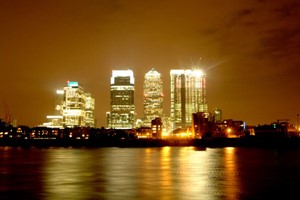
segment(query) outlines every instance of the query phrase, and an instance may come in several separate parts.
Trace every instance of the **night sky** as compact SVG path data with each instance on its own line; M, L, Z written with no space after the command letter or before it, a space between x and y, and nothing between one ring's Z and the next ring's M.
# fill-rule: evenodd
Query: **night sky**
M96 119L97 127L106 126L105 113L110 110L110 78L114 69L132 69L135 76L135 104L138 117L143 117L142 86L145 73L153 68L161 73L164 83L164 110L167 116L170 111L170 69L190 68L198 66L207 73L207 99L210 113L216 107L221 108L224 119L244 120L248 125L268 124L280 119L290 119L291 123L297 124L297 115L300 111L300 0L226 0L181 0L159 1L122 0L0 0L0 65L1 69L0 100L0 118L5 119L5 106L11 115L19 124L33 126L46 122L46 116L54 114L56 89L62 89L68 80L77 81L84 87L85 91L93 94L96 100Z

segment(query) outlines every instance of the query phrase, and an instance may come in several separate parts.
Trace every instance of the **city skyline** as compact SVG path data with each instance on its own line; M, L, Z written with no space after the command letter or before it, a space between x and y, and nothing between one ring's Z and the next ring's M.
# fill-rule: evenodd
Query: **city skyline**
M300 50L299 12L300 8L299 1L293 0L268 2L257 0L238 1L234 0L224 2L215 0L210 2L193 0L185 1L155 1L147 2L133 1L82 1L78 0L68 1L27 1L14 0L0 2L1 45L0 50L1 82L0 87L1 97L0 118L5 119L5 113L11 114L18 124L33 126L46 122L45 116L52 112L55 104L55 91L68 80L77 80L86 90L95 95L96 121L97 128L106 125L105 113L110 109L110 88L109 81L112 70L132 69L135 75L136 83L135 100L136 111L140 119L143 114L142 84L145 73L154 67L162 76L164 87L164 111L167 115L170 111L170 69L178 69L191 68L196 65L207 73L207 100L210 113L216 106L222 110L223 118L242 120L251 125L270 123L279 119L289 119L291 123L297 124L297 116L300 112L299 93L300 83L298 79L300 61L298 57Z

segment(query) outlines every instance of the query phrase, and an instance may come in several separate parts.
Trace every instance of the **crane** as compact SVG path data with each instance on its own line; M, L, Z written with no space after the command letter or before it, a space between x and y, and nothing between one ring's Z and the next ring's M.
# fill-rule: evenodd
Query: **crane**
M4 112L4 116L5 114L4 119L7 124L11 124L11 119L12 121L10 110L9 112L9 108L8 105L4 102L3 101Z

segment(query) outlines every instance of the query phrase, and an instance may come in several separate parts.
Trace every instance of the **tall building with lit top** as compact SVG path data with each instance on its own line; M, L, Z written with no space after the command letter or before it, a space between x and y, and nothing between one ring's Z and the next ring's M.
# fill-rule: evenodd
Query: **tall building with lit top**
M144 91L143 98L143 112L144 116L143 121L143 126L151 127L151 121L158 117L162 117L163 111L163 83L161 78L161 74L152 68L149 72L146 73L144 78L143 93Z
M171 113L170 117L173 124L173 129L180 128L185 128L192 125L192 114L199 112L207 112L208 110L206 94L206 74L202 71L198 69L188 69L184 70L179 69L179 70L170 70L171 94Z
M72 82L68 81L66 86L62 89L56 91L56 96L55 115L46 116L50 122L43 124L49 127L94 127L95 125L94 113L95 107L95 100L90 93L85 93L83 88L76 82Z
M67 86L63 88L65 93L64 100L65 100L63 110L64 126L66 127L81 126L85 126L85 119L84 121L85 115L85 100L84 91L82 87L77 83L79 82L68 82Z
M110 89L111 87L111 110L106 114L107 120L107 128L120 129L132 129L134 125L135 121L135 116L134 93L134 75L132 70L113 70L112 73Z

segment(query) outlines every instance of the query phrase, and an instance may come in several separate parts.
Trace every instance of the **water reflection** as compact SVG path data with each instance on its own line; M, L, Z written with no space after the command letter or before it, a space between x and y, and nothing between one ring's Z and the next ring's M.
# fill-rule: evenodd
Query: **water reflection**
M298 186L300 162L296 158L300 156L300 151L284 152L262 149L222 148L211 148L199 150L192 147L133 148L52 148L46 149L30 148L26 149L0 147L0 199L253 199L270 197L275 194L288 196L296 193Z
M197 199L198 198L213 199L216 194L212 176L219 176L220 174L206 172L213 170L212 164L217 164L207 162L207 159L211 159L211 153L215 150L203 151L194 151L192 147L163 147L161 148L122 149L114 148L85 150L79 149L55 149L56 152L48 155L45 171L45 180L44 178L45 191L48 199L67 198L77 199L88 198L122 199L143 198L153 198L168 199L175 194L179 198Z
M97 162L94 163L95 159L92 154L88 151L83 151L80 149L56 149L54 153L49 154L45 167L44 171L45 177L44 179L45 191L47 199L85 199L86 194L93 195L94 188L95 184L93 184L100 180L96 180L104 176L98 176L96 170Z
M172 157L171 150L173 148L169 147L165 147L161 149L160 154L160 167L159 165L160 173L160 179L161 179L159 183L160 187L160 194L157 195L162 197L162 199L168 199L165 197L168 197L172 195L172 188L171 175L172 177L171 170L172 172L171 163L171 155Z
M25 149L18 147L0 147L0 199L22 199L20 198L36 199L36 192L44 191L44 186L42 182L43 175L42 171L43 164L45 160L43 154L46 152L42 150L39 154L32 153L31 149Z
M239 189L240 183L238 175L238 166L236 158L236 148L231 147L227 147L225 148L224 149L224 175L224 181L223 186L224 190L224 194L226 194L228 199L241 199L240 196L240 191Z

